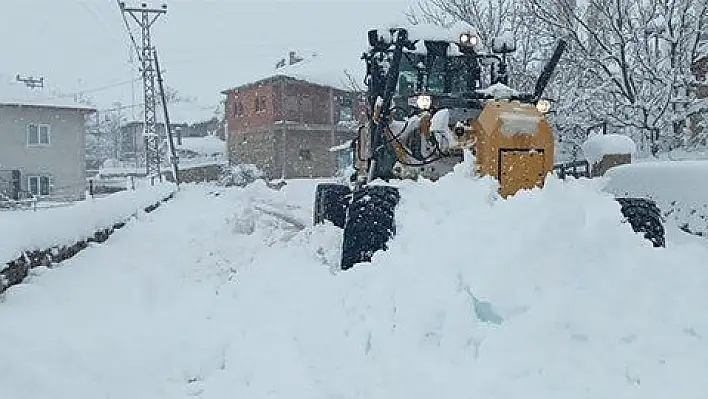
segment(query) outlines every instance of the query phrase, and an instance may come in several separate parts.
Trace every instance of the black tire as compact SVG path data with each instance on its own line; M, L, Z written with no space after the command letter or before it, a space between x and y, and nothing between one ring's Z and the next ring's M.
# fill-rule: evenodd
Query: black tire
M346 270L352 268L355 264L370 261L375 252L387 249L387 241L395 235L395 208L401 198L397 188L389 186L366 186L354 192L352 201L349 206L343 239L341 269Z
M615 198L620 203L622 213L632 227L635 232L643 233L645 238L652 242L654 247L665 247L665 231L660 210L654 201L643 198Z
M315 225L322 223L327 220L331 222L336 226L340 228L344 228L347 210L351 197L351 191L349 187L341 184L321 183L316 186L315 201L313 213L313 221Z

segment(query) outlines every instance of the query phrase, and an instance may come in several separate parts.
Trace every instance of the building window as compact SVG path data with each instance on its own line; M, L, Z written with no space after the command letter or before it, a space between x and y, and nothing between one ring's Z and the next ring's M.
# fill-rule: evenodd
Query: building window
M45 197L50 195L51 191L51 178L48 176L28 176L28 191L35 196L40 197Z
M257 96L255 100L255 108L256 112L262 112L266 111L266 101L265 97Z
M297 112L298 110L298 97L296 96L287 96L285 99L285 108L287 112Z
M350 106L342 106L339 110L339 121L342 122L351 122L355 120L352 107Z
M313 102L311 98L306 96L303 96L300 101L300 105L301 111L307 113L312 112L313 108Z
M300 149L298 155L300 160L303 160L308 161L312 160L312 155L310 150L308 149Z
M237 102L234 108L234 115L235 117L239 117L244 116L244 108L241 102Z
M29 124L27 131L27 140L28 146L46 146L50 145L50 125L46 124Z

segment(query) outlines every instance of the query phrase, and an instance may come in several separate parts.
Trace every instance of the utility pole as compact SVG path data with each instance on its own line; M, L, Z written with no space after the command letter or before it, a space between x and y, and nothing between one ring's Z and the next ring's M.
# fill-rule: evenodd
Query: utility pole
M180 179L178 163L178 159L175 148L169 116L167 103L161 71L156 50L154 54L155 64L155 68L159 85L162 105L163 105L163 109L165 122L165 127L167 135L170 154L170 162L175 182L179 188Z
M151 36L151 27L161 15L167 13L167 5L163 4L160 9L148 8L146 3L142 3L142 8L134 8L126 7L125 2L119 2L120 8L124 16L128 14L132 17L141 29L142 35L142 45L139 51L144 92L144 121L143 134L145 146L146 174L153 185L156 177L161 181L159 148L160 140L157 130L156 115L156 99L154 53Z

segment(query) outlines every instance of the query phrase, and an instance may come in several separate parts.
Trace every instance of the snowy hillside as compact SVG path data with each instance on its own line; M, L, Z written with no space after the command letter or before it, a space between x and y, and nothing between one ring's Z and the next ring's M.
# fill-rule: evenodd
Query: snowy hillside
M269 398L443 398L466 397L501 398L704 398L708 385L703 375L708 368L708 319L700 303L708 301L708 247L703 240L669 229L667 249L655 249L621 221L618 203L595 187L600 181L570 182L550 181L546 189L523 193L508 201L492 200L494 188L488 180L470 180L460 171L434 184L404 184L397 215L398 233L388 252L376 255L372 264L337 273L341 232L330 224L300 229L258 209L278 210L309 225L315 181L291 181L279 193L258 182L245 188L186 187L166 206L117 232L106 244L83 252L58 269L38 271L27 283L8 290L0 310L0 385L7 398Z

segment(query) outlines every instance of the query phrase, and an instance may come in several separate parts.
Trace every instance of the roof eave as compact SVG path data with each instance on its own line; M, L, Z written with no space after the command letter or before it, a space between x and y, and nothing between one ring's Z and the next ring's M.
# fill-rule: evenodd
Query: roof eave
M16 103L0 102L0 106L17 107L30 108L53 109L66 110L79 112L84 113L94 113L98 110L94 108L82 107L61 106L57 105L44 105L32 104Z
M276 81L280 79L298 82L306 83L313 86L328 88L343 92L354 92L354 90L348 90L341 88L336 87L329 85L318 83L303 79L297 78L292 76L281 74L277 74L269 77L263 78L253 82L244 84L225 90L221 91L221 94L227 95L231 93L251 88L259 84L260 84L272 81Z

